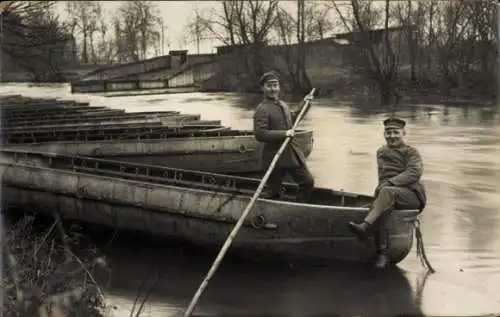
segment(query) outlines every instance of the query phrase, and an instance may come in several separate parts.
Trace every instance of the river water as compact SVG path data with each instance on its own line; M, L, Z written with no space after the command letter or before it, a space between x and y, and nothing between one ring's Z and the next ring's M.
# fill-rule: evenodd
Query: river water
M198 315L277 314L289 316L305 316L310 314L383 315L410 313L422 313L431 315L468 316L491 312L500 313L500 162L500 117L498 110L474 105L455 107L415 105L404 109L376 109L336 103L328 100L316 99L301 127L314 130L314 150L307 161L318 186L371 194L376 184L375 151L383 142L381 121L391 112L408 120L407 142L417 147L423 156L425 169L423 179L427 189L429 202L422 219L422 229L427 255L437 272L424 279L423 268L413 251L399 266L400 270L378 273L351 267L298 268L251 265L234 259L227 260L217 272L202 296L195 311ZM159 281L142 310L141 316L179 316L186 307L213 260L196 250L185 251L179 256L179 247L128 237L115 241L107 255L113 273L107 293L107 302L115 306L112 316L129 316L142 281L149 278L146 289ZM0 94L20 93L28 96L70 99L89 101L94 105L125 109L130 112L164 110L178 110L184 113L196 113L209 120L222 120L222 124L237 129L252 129L252 109L259 102L259 96L224 93L198 93L107 98L98 96L71 95L67 85L51 85L35 87L18 84L0 86Z

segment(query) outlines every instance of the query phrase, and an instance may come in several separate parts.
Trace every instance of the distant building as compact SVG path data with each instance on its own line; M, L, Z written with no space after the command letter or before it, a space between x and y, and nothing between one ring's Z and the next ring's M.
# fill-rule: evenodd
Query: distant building
M362 32L361 31L349 32L337 34L332 38L339 40L343 39L347 41L352 44L358 43L367 39L369 39L372 44L380 44L383 40L383 36L386 30L382 28L380 29L373 29ZM399 26L395 27L389 27L387 30L389 32L391 39L395 35L397 35L402 32L408 27L405 26Z
M337 34L333 36L322 39L310 41L306 42L306 45L325 44L348 45L353 44L357 44L364 39L365 33L373 44L379 44L382 42L385 29L372 29L364 32L356 31ZM234 45L225 45L216 47L216 55L225 55L233 53L251 46L251 44L236 44ZM406 27L404 26L398 26L394 27L389 27L388 30L390 32L391 38L403 31ZM294 46L298 44L294 43L289 45L268 45L264 41L263 45L270 47L279 47Z

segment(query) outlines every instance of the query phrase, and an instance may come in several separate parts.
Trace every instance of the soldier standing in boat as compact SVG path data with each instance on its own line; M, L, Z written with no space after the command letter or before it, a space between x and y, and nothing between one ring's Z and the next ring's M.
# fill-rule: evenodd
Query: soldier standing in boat
M375 268L383 268L389 265L389 258L387 254L389 239L385 224L387 217L394 208L401 209L416 209L423 210L426 204L426 190L420 181L423 171L423 163L418 149L404 143L406 121L399 118L389 118L384 121L384 137L387 144L377 149L377 159L379 183L374 194L375 198L368 214L361 224L350 222L348 226L351 232L361 240L365 240L369 233L374 233L377 250L377 255L375 263Z
M289 107L286 103L279 99L280 91L280 82L277 74L271 71L263 74L260 79L260 87L264 95L264 99L256 108L253 116L254 132L255 138L259 141L265 143L263 151L263 158L264 166L268 167L284 141L288 136L292 137L291 141L283 152L268 180L266 190L262 193L262 197L271 199L279 197L282 182L287 173L290 174L294 181L298 184L299 190L297 197L297 201L304 202L309 201L314 184L314 179L307 166L305 160L305 156L301 150L297 140L293 138L294 134L292 128L299 111L291 111ZM307 96L306 98L310 103L312 97Z

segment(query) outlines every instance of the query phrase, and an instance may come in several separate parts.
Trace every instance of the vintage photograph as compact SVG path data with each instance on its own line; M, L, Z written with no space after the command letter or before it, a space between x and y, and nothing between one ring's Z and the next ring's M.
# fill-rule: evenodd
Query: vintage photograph
M493 0L250 0L186 1L0 1L0 165L1 187L0 317L28 317L363 316L500 316L500 201L499 4Z

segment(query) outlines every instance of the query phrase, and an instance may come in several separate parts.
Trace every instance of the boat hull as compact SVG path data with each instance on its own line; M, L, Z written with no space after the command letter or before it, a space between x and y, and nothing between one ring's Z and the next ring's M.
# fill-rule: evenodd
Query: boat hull
M96 129L96 130L103 126L124 126L137 124L156 123L166 125L178 125L195 123L200 120L200 115L185 115L181 114L179 115L175 115L156 118L134 119L120 119L104 121L90 122L69 123L59 124L51 124L35 125L36 129L44 130L51 129L49 130L66 129L77 129L83 127L90 127ZM35 128L26 123L22 126L9 126L1 129L5 131L19 132L32 130Z
M258 172L264 170L262 159L263 143L257 141L251 133L245 135L205 137L190 137L158 139L106 140L78 142L50 142L27 144L8 144L8 149L20 149L39 152L49 152L67 155L74 155L104 158L127 162L140 163L144 164L222 173L237 173ZM305 156L309 156L313 148L313 131L300 131L296 137Z
M4 204L14 205L48 214L58 211L66 218L118 228L135 230L167 238L182 239L215 250L220 248L250 200L249 196L146 182L40 167L40 162L34 161L21 164L4 161L0 166L0 172L3 178L2 196ZM371 261L375 253L374 243L359 243L349 232L346 225L349 221L361 221L368 211L364 207L323 206L262 199L258 199L244 224L233 242L232 248L237 252L249 252L266 257L281 256L292 259L310 259L364 262ZM390 236L389 255L394 263L401 261L409 252L412 246L412 221L418 215L418 211L394 211L388 221L388 228Z
M35 126L73 124L87 123L86 124L105 122L108 121L114 122L115 121L150 119L159 119L165 117L178 115L181 113L171 112L158 112L149 114L145 113L125 113L120 111L115 113L91 113L90 115L82 114L52 115L54 116L35 116L15 117L7 121L8 126L24 126L28 125Z

